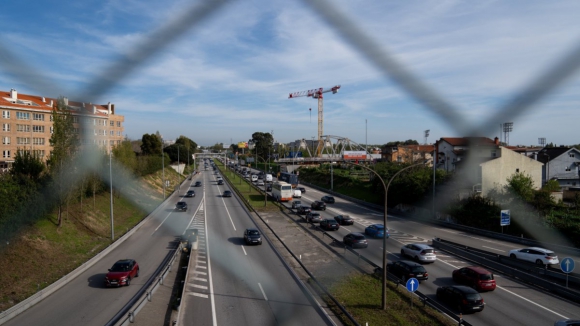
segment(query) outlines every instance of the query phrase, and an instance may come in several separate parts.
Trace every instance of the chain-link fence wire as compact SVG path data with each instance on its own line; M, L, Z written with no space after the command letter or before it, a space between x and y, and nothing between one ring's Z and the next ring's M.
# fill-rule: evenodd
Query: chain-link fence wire
M396 60L385 47L363 31L359 25L332 2L327 0L303 0L302 2L308 7L340 37L388 79L430 111L441 118L456 134L468 136L488 134L500 124L506 121L512 121L529 111L534 104L555 90L580 67L580 45L574 46L567 54L555 61L554 65L546 68L536 79L531 81L503 105L499 109L496 114L479 124L470 123L460 109L438 93L424 81L413 74L411 70ZM217 13L232 1L224 0L200 1L183 10L179 16L153 31L130 51L113 62L81 90L76 92L70 92L27 62L20 60L16 54L11 52L7 44L0 44L0 64L4 70L14 78L40 94L74 94L75 98L88 102L101 97L118 85L133 72L140 68L149 60L177 41L186 33L194 29ZM91 155L82 154L80 162L76 167L77 175L87 174L104 170L98 166L104 162ZM130 174L117 165L112 177L104 173L100 174L103 181L108 184L109 180L124 180L127 189L140 187L134 179L130 181L124 177ZM21 216L23 212L15 212L14 216ZM87 131L92 129L87 126L81 129ZM69 176L65 183L70 184ZM85 124L87 119L81 119ZM540 238L544 235L538 234Z

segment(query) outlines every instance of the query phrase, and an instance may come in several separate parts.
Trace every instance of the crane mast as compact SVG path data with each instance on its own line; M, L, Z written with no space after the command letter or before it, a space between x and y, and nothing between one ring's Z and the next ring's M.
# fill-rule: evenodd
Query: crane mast
M341 86L337 85L330 88L325 89L321 88L307 90L305 91L290 93L288 98L305 97L310 97L318 99L318 144L316 153L317 157L321 157L322 151L324 145L322 137L323 133L323 94L326 93L331 92L336 95Z

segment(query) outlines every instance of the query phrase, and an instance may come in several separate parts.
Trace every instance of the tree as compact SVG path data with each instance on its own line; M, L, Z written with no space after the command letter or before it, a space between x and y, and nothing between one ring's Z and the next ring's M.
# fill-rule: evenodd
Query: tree
M274 153L273 146L273 137L271 133L256 132L252 134L252 140L254 143L255 147L252 151L253 154L256 154L264 160L267 160L269 154Z
M45 166L41 159L36 154L32 154L28 151L24 150L17 150L14 162L12 166L11 173L16 176L26 177L34 181L39 181L40 176L45 171Z
M550 192L554 192L562 190L561 189L560 184L555 180L551 179L544 185L545 186L541 189Z
M162 146L161 139L159 136L152 134L144 134L142 137L142 142L141 147L142 155L146 155L161 156L161 150Z
M64 101L64 97L59 97L57 104L52 113L53 127L53 132L50 139L50 144L52 147L51 155L47 163L50 169L51 175L55 189L54 193L58 209L58 226L62 225L62 210L63 206L70 198L74 189L74 183L68 180L74 172L75 167L72 164L74 156L78 151L79 147L79 140L74 128L74 122L73 117Z
M532 201L534 198L534 183L530 175L525 175L521 172L517 172L507 179L507 184L505 187L507 191L520 197L525 201L528 202Z
M132 148L131 140L126 139L117 146L113 147L113 155L116 161L120 163L127 169L131 171L135 172L137 167L137 162L136 155Z

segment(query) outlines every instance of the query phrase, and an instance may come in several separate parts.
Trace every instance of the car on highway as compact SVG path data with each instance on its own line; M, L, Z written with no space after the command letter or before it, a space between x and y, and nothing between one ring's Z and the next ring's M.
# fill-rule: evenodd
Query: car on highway
M333 218L341 225L352 225L354 224L354 220L348 215L338 215Z
M368 243L365 236L361 233L355 232L347 234L343 239L344 246L348 246L354 249L357 248L366 248L368 247Z
M531 247L527 248L519 249L514 249L509 251L509 256L510 258L523 260L535 263L539 265L548 265L559 264L559 260L556 254L552 251L548 249L537 247Z
M451 286L444 286L438 287L436 293L437 299L456 309L461 312L470 312L483 311L485 304L481 295L475 290L469 287L461 285L455 285Z
M320 201L315 201L311 203L311 206L312 210L326 210L326 204L324 202Z
M387 264L387 271L400 279L404 282L411 278L416 278L419 282L423 281L428 280L428 273L426 269L420 264L416 262L405 260L401 260L394 262Z
M385 228L383 224L374 224L367 226L365 229L365 235L367 235L371 237L379 238L383 238L384 237L389 238L390 234L389 235L388 229Z
M187 211L187 203L183 201L178 201L176 204L175 209L181 211Z
M554 323L554 326L580 326L580 320L564 319L566 320L560 320Z
M262 186L262 188L265 184L263 180L258 180L257 182L257 186Z
M295 209L302 205L301 201L297 200L293 200L295 201L292 201L292 209Z
M452 277L455 282L461 284L469 286L479 291L491 291L495 290L496 286L496 282L494 278L494 274L480 266L468 266L461 268L457 269L452 272Z
M298 206L296 213L299 215L304 215L312 211L311 207L304 205L300 205L302 206Z
M217 180L217 185L223 185L224 183L225 182L221 179L219 180Z
M292 197L295 198L301 198L302 194L303 193L299 190L296 189L292 191Z
M196 187L201 187L202 186L202 182L200 181L196 181L194 185Z
M272 189L272 184L268 183L266 187L266 191L270 191L271 193Z
M296 189L300 190L302 194L306 193L306 189L303 187L297 187Z
M320 213L314 212L308 212L304 217L305 221L309 223L320 223L322 220Z
M119 260L109 269L105 277L105 286L110 287L117 287L125 285L129 286L132 279L139 276L139 265L135 260L131 259L122 259L124 260Z
M222 197L232 197L232 192L229 190L225 190L223 193Z
M401 257L407 256L412 258L418 261L423 262L432 263L436 261L436 256L434 248L431 247L425 244L419 243L410 244L404 245L401 249Z
M330 231L331 230L338 230L340 227L337 221L333 219L325 219L320 222L320 226L322 229Z
M335 201L334 197L330 196L323 196L321 199L322 202L327 203L335 203Z
M195 197L195 192L194 190L190 190L186 193L185 197Z
M260 232L257 229L253 228L249 228L245 230L244 235L244 240L246 244L256 244L260 245L262 244L262 240Z

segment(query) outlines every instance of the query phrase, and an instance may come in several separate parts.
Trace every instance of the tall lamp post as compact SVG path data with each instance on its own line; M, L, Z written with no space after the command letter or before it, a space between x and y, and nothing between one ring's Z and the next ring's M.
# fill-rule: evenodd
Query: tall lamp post
M161 145L162 163L162 175L163 191L164 201L166 198L166 183L164 171L164 154L163 150L164 146L163 138L161 138Z

